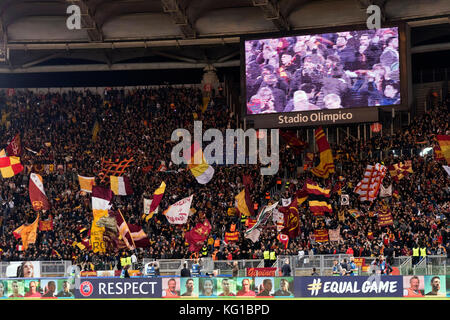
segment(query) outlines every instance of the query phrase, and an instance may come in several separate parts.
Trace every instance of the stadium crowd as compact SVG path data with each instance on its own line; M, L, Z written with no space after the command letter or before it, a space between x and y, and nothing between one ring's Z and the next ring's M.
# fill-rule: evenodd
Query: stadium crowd
M320 35L309 35L260 40L246 40L246 61L247 111L253 114L327 109L398 104L400 91L399 80L400 76L398 32L397 28L384 28L376 30L329 33Z
M260 176L259 165L214 165L215 173L211 181L205 185L200 185L186 167L171 164L171 151L176 142L170 141L173 129L184 128L193 133L193 119L203 120L203 130L210 128L236 128L235 118L224 103L220 94L216 95L205 112L201 112L202 94L199 89L189 88L160 87L156 89L142 89L126 92L122 90L110 90L101 95L89 91L79 92L36 94L29 91L0 96L0 104L4 115L0 129L3 146L19 132L24 149L21 161L25 168L23 172L0 183L1 221L0 237L1 261L39 260L70 260L81 265L92 263L96 269L111 269L119 263L123 250L108 251L104 254L95 254L72 244L83 240L92 223L91 196L79 190L78 176L97 176L96 184L101 184L98 175L101 169L101 159L123 159L133 157L134 161L126 171L134 191L133 195L115 197L114 208L120 208L127 222L143 226L152 246L136 250L137 258L164 259L194 257L185 243L184 234L205 216L212 225L210 236L205 242L206 254L220 260L247 259L262 259L264 249L269 248L279 255L349 253L355 256L391 256L412 255L412 249L418 244L427 248L428 254L445 254L450 252L449 223L449 177L442 167L443 162L436 160L434 156L423 156L418 153L425 146L435 146L435 134L449 134L448 108L450 101L436 104L423 115L412 120L410 126L392 136L376 135L365 141L348 138L338 145L331 145L335 157L336 173L325 180L314 176L308 171L297 174L297 166L302 166L301 158L294 148L280 140L280 169L275 176ZM272 199L288 198L303 187L304 181L309 178L333 190L331 200L334 212L317 218L310 213L306 201L300 208L300 237L290 240L286 250L277 238L277 229L270 220L263 229L258 242L254 242L244 237L245 226L238 215L229 215L229 208L234 208L235 197L243 188L243 175L251 177L251 197L257 209L267 204L267 193L277 191ZM394 196L375 200L372 204L359 201L352 191L361 178L366 165L381 161L386 165L412 159L412 173L395 183L387 172L383 185L393 184ZM22 243L13 236L13 231L22 224L34 222L36 215L29 201L28 182L31 170L43 175L45 189L52 208L41 215L43 220L53 217L53 230L38 232L36 243L26 251L18 251L17 246ZM194 194L192 207L198 212L190 217L186 225L170 225L162 213L170 204ZM150 198L163 180L167 186L158 213L146 223L142 218L144 197ZM314 230L321 228L333 229L340 227L341 241L317 243L314 238ZM393 212L394 226L378 227L377 212L383 200ZM224 235L234 223L240 234L238 242L224 243ZM350 206L340 206L340 193L350 194ZM412 150L398 157L387 151L396 148ZM362 214L356 219L347 212L352 207ZM96 122L100 124L96 140L92 133ZM293 177L287 181L282 179L286 176Z

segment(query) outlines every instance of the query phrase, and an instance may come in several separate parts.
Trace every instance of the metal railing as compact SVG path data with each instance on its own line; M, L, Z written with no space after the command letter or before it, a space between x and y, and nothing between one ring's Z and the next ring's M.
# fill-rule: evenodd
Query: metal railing
M232 274L233 265L235 261L237 262L239 267L238 276L246 276L246 268L260 268L264 267L264 260L258 259L249 260L247 259L243 259L241 260L219 260L213 261L214 266L214 270L217 270L219 276L224 274L228 275Z
M339 262L346 258L348 263L352 255L342 254L337 255L307 255L299 257L300 256L279 256L275 265L278 269L277 272L279 271L284 263L286 258L289 260L294 275L300 276L311 275L313 267L320 276L331 275L335 259ZM391 267L396 267L399 269L400 275L416 275L434 274L445 275L450 274L450 267L447 263L447 259L445 255L433 255L421 260L419 263L414 266L412 264L412 256L407 256L393 257L392 260ZM365 266L370 266L377 257L361 257L365 259ZM360 266L359 271L359 275L368 275L368 272L362 272L362 268Z
M336 255L315 255L293 256L291 258L291 268L296 271L294 275L311 275L313 268L315 268L317 273L322 276L331 275L335 259L340 262L346 258L348 263L351 255L345 254L338 254ZM278 265L280 269L284 261L280 259Z
M187 266L190 270L195 262L195 259L152 259L144 258L142 264L142 268L148 263L155 261L158 261L160 274L179 275L182 268L183 268L184 262L187 262ZM199 263L201 267L201 273L203 274L208 273L212 273L214 269L212 262L212 258L204 257L199 259Z
M430 275L434 275L432 274L439 275L446 275L447 273L447 260L445 256L438 256L430 255L432 256L427 256L426 260L427 268L427 274Z
M401 275L407 275L411 274L413 270L412 263L412 257L408 256L409 257L403 257L405 258L401 264L400 263L399 270Z
M413 266L413 274L416 275L426 275L427 273L427 267L426 258L422 258L418 263Z

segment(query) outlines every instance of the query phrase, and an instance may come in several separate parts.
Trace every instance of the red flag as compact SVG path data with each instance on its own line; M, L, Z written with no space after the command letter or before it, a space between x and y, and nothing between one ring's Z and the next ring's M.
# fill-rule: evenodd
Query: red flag
M22 164L20 162L20 158L18 157L13 156L11 157L0 157L0 172L4 179L5 178L9 178L14 176L21 172L24 168Z
M197 224L194 228L187 232L186 231L185 238L186 241L189 245L189 251L193 252L197 252L201 250L204 241L205 241L211 230L211 225L207 219L202 223L197 223Z
M297 206L298 206L298 199L296 196L295 198L288 207L283 207L278 210L284 214L284 218L285 226L281 232L282 233L288 235L290 239L296 238L299 234L300 233L299 218L299 214Z
M290 131L286 131L280 130L280 134L281 136L286 142L289 146L293 147L296 152L298 153L304 150L308 145L309 144L299 139L296 135L296 134Z
M39 231L49 231L53 230L53 219L51 215L49 220L43 220L39 221Z
M319 229L314 231L315 241L318 242L328 242L328 230L326 229Z
M289 241L289 236L285 234L280 233L279 235L278 233L277 239L284 245L284 249L287 249Z
M6 148L6 153L7 151L8 156L20 156L22 152L21 143L20 134L17 134Z
M389 209L386 207L387 208L380 209L380 211L378 213L378 224L381 228L382 227L393 225L393 218L391 213Z
M251 189L255 188L254 187L254 185L252 177L249 175L243 175L243 182L244 186L248 186Z
M42 210L50 210L50 205L46 196L43 184L43 178L39 174L31 173L29 183L29 193L31 204L32 202L33 209L37 211Z
M116 220L117 228L121 237L120 237L125 244L128 249L132 250L136 249L136 247L130 231L129 227L122 214L120 210L119 211L114 213L115 218Z
M132 224L128 224L129 229L132 238L137 249L138 248L145 248L150 246L150 242L148 237L146 233L143 230L141 226Z
M225 235L225 239L224 239L226 243L235 242L239 240L239 232L237 231L235 232L226 232Z

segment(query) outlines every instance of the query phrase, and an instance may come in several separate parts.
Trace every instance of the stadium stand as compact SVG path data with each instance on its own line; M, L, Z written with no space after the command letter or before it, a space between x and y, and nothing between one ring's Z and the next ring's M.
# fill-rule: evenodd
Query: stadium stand
M126 169L134 194L114 198L114 208L120 208L127 223L143 226L151 245L137 250L138 259L186 259L194 257L185 243L184 233L201 220L202 212L212 225L210 236L205 242L208 257L214 255L216 260L262 259L265 248L275 251L277 255L296 255L303 250L319 254L350 253L356 257L410 256L415 245L425 246L428 254L448 254L450 247L448 224L449 204L449 176L442 167L445 161L421 154L423 145L437 147L436 134L449 134L448 111L450 100L436 101L425 113L413 119L409 127L390 135L377 135L365 141L346 138L342 144L331 146L335 158L336 172L324 181L315 177L308 171L297 174L296 169L301 165L293 148L281 140L280 153L280 169L277 175L260 178L259 165L235 166L215 166L214 178L206 185L198 184L192 174L182 166L173 165L169 156L174 143L170 141L172 131L177 128L185 128L191 131L194 115L203 121L203 129L237 127L221 94L213 97L214 107L201 112L202 97L200 89L163 86L157 89L133 90L109 90L105 96L88 91L80 92L37 94L27 91L2 96L3 114L8 114L0 129L4 145L19 132L24 149L21 161L25 168L23 172L1 183L2 222L0 239L1 259L5 261L38 260L70 260L84 269L91 268L101 270L117 268L121 257L126 249L108 251L104 254L96 254L73 244L82 243L92 224L92 210L90 206L90 195L80 191L78 176L96 176L96 183L100 184L101 159L125 159L133 157L134 162ZM306 179L315 180L325 187L333 188L330 200L334 212L316 218L305 204L300 208L300 236L290 241L286 250L278 239L275 225L264 228L257 243L243 237L246 227L238 216L228 216L228 208L234 207L234 197L243 189L243 177L251 176L251 200L260 208L267 203L266 192L272 192L272 198L289 197L302 188ZM38 232L36 241L27 251L17 251L21 241L13 237L13 231L23 224L33 222L36 216L29 201L28 180L30 171L41 173L51 209L42 215L41 220L53 219L52 230ZM383 183L385 187L392 185L392 197L376 199L372 205L363 204L353 190L362 177L367 164L378 162L388 166L411 159L412 171L396 182L388 173ZM190 217L186 225L177 226L169 224L162 213L169 205L192 194L194 198L192 206L198 213ZM150 197L163 180L167 186L158 213L146 223L141 217L143 210L143 197ZM314 231L320 229L334 229L339 226L341 241L320 243L314 240ZM378 224L377 215L382 206L382 200L391 209L394 225L382 229ZM350 207L360 212L357 218L346 209L341 220L340 194L349 194ZM224 232L228 232L234 224L239 234L239 241L223 243ZM96 122L100 124L95 142L92 133ZM396 156L391 151L402 149L402 156ZM221 240L219 246L214 246L216 238ZM166 170L161 170L161 164L166 164Z

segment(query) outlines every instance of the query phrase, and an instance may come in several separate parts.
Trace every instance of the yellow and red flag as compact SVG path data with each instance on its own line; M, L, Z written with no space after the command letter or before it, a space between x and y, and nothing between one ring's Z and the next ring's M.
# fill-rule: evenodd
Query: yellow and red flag
M239 232L237 231L233 232L227 232L225 233L225 237L224 241L227 243L233 242L237 242L239 239Z
M143 218L146 222L153 217L154 213L156 213L158 209L159 204L162 199L163 198L166 186L165 182L162 182L159 188L155 190L155 191L153 195L153 199L148 199L144 198L144 213Z
M241 214L242 215L249 217L250 216L255 216L255 214L254 205L253 205L250 197L250 193L248 187L249 186L245 186L245 190L244 188L237 196L235 196L236 203L235 205L238 210Z
M108 217L108 210L110 210L112 206L111 201L114 196L112 190L103 187L97 186L93 186L92 191L92 201L93 219L91 227L91 239L92 249L94 253L99 252L106 252L106 243L104 242L103 235L105 231L105 227L100 227L96 224L102 217Z
M439 144L441 151L441 152L447 163L448 164L450 165L450 135L437 135L436 138L439 143Z
M20 161L20 158L15 156L10 156L12 157L0 157L0 171L3 177L4 178L8 178L12 177L21 172L24 168Z
M327 140L324 130L320 127L316 130L315 135L316 143L317 143L320 155L320 161L319 165L310 171L315 175L326 179L330 174L335 172L335 168L334 161L331 149Z

